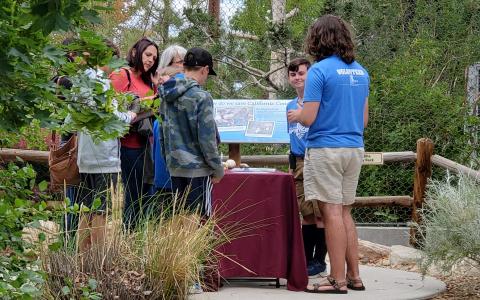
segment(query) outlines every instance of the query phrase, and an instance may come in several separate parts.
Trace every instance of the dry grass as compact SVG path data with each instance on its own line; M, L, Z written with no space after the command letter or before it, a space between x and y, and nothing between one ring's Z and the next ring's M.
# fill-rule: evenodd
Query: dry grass
M108 216L106 225L107 239L103 247L95 247L84 253L78 253L78 246L66 245L58 251L47 251L42 253L43 268L47 273L47 298L60 299L79 298L90 292L90 299L100 296L105 299L187 299L189 287L195 282L199 282L204 272L215 265L218 255L214 249L235 235L235 231L227 232L218 230L218 220L214 217L202 221L199 215L180 209L182 199L175 200L174 207L150 219L146 218L134 232L122 231L118 204L123 197L112 192L113 216Z

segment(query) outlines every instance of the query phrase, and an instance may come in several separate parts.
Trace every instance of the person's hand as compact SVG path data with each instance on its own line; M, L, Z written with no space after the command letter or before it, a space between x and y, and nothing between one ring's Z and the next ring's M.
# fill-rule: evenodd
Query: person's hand
M151 78L152 84L153 84L155 88L160 84L161 84L160 81L160 76L158 71L157 71L153 74L151 74Z
M302 107L301 109L300 107L295 110L289 110L287 113L287 119L289 123L298 122L300 122L300 118L302 111Z
M168 75L161 75L163 76L159 76L159 83L160 85L164 83L170 79L172 77Z
M221 178L216 177L212 176L211 179L212 183L214 184L218 184L221 180Z
M155 99L156 95L150 95L152 96L148 96L140 98L139 97L139 101L151 100Z
M131 122L129 123L133 123L134 122L137 115L135 112L129 111L127 113L131 118Z

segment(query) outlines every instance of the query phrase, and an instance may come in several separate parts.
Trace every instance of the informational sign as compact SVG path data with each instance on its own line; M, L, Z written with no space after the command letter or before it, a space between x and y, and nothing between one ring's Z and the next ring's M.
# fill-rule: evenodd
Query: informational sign
M363 164L366 165L383 165L384 162L383 157L383 153L381 152L365 152L364 155Z
M289 136L287 131L286 106L290 100L280 100L258 99L254 100L236 99L224 99L220 100L214 100L215 121L216 121L222 143L289 143Z

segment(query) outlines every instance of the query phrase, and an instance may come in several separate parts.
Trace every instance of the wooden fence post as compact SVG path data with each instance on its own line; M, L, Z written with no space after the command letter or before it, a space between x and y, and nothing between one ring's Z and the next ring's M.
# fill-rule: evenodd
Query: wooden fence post
M233 159L236 163L237 166L239 166L241 161L240 146L240 144L228 144L229 148L229 159Z
M426 186L428 181L432 174L432 158L434 147L433 142L427 138L422 138L417 141L417 156L415 164L414 188L413 195L412 221L416 223L421 223L420 210L423 206L425 195ZM418 237L416 229L412 227L410 230L410 244L413 246L418 246L417 239Z

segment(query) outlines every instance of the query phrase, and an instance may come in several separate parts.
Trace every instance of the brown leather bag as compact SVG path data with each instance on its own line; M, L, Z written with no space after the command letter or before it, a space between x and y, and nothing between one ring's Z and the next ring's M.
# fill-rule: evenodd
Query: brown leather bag
M70 139L63 145L58 147L57 143L53 142L50 147L49 161L50 181L50 186L53 191L59 191L63 190L64 184L71 185L77 185L80 181L80 176L77 161L77 152L78 146L76 133L70 137ZM54 132L52 135L52 140L54 140L55 134Z

